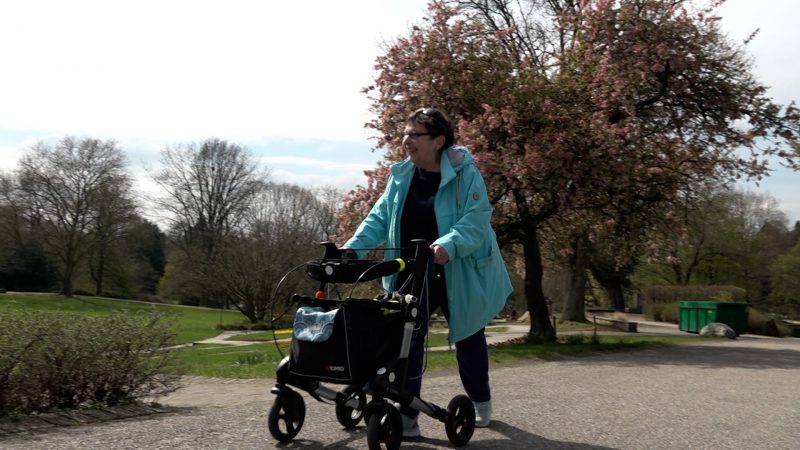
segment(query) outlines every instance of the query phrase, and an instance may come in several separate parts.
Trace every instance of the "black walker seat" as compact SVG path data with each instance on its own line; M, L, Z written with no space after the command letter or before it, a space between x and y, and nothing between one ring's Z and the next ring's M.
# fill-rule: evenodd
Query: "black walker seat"
M403 406L415 409L443 422L449 439L456 446L467 445L474 431L476 414L472 403L466 395L454 396L446 410L421 399L406 390L409 352L414 335L422 320L427 320L427 311L421 311L420 306L427 295L433 268L427 241L415 240L415 258L408 261L399 259L382 261L342 258L343 252L332 243L323 243L325 250L323 258L308 261L305 266L307 277L320 283L318 290L312 295L293 294L292 299L298 306L298 317L311 318L308 324L296 322L290 352L279 364L276 373L276 384L271 390L276 396L268 417L269 432L280 442L290 442L299 432L305 419L305 405L302 397L292 387L303 390L319 401L329 400L335 403L337 420L346 428L353 429L364 419L367 424L367 438L370 449L397 449L402 441L402 422L398 407ZM356 284L395 274L405 270L410 271L408 292L386 293L370 299L348 297L341 299L328 298L329 284ZM322 383L345 385L342 389L336 390ZM311 333L297 333L305 329Z

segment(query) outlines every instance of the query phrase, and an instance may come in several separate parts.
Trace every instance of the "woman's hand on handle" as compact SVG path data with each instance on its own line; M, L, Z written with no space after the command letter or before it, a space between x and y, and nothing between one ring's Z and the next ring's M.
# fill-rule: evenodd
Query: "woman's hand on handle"
M449 261L449 256L445 248L439 245L433 245L430 247L433 255L433 259L435 264L444 265Z

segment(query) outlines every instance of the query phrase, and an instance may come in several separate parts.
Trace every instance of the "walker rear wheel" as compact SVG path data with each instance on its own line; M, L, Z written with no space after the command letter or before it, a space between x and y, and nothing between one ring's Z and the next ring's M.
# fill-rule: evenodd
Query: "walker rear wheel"
M475 426L475 412L473 402L465 395L460 395L453 398L447 407L448 415L445 425L446 434L453 445L457 447L465 446L470 440L474 432Z

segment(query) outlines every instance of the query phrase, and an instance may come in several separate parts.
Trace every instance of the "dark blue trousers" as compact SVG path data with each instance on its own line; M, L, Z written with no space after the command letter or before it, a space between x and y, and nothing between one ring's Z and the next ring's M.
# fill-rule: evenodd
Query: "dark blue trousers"
M475 402L482 402L490 400L488 349L485 334L485 328L466 338L455 343L456 357L461 381L465 391L470 399ZM430 314L440 307L446 318L449 319L449 312L445 281L441 273L434 279L429 296L422 295L421 309L422 317L419 329L414 335L414 339L410 350L408 371L407 390L420 397L426 338ZM401 412L410 417L416 417L418 411L408 408L403 408Z

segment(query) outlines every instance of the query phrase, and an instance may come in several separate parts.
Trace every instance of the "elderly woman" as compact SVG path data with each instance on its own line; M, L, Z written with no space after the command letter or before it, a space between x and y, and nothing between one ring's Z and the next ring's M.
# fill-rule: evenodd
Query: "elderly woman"
M429 241L436 269L429 297L428 315L440 307L448 321L450 342L454 342L461 381L476 410L476 427L486 427L490 424L492 410L488 366L488 350L484 331L486 326L503 308L512 288L490 221L492 211L484 182L466 147L454 145L454 133L451 121L445 114L435 108L420 108L407 117L402 144L409 158L393 165L385 191L344 248L367 249L386 244L388 258L396 257L392 249L401 248L401 257L413 258L412 239L423 239ZM421 332L414 342L409 357L408 388L419 397L427 319ZM404 437L420 436L414 409L403 408ZM383 281L387 291L397 290L405 279L401 276Z

